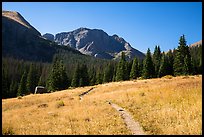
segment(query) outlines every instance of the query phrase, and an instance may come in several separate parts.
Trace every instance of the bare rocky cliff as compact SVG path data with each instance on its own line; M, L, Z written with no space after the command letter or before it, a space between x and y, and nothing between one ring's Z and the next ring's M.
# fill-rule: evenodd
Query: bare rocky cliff
M94 56L95 57L109 59L115 59L119 58L122 52L125 52L126 56L129 58L137 57L141 59L142 59L146 56L143 53L135 49L127 42L122 38L116 35L110 36L105 32L102 30L96 29L80 28L70 32L64 32L56 34L55 37L54 41L60 45L62 45L69 46L78 50L82 53L88 55Z

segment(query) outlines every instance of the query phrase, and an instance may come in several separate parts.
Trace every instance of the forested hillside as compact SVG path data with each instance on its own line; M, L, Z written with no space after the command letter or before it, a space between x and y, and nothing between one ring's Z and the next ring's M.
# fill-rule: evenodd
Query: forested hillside
M92 85L105 83L115 81L121 81L140 78L144 79L151 78L161 77L167 75L171 75L175 76L180 75L187 75L202 74L202 45L200 45L189 48L186 44L185 36L184 35L179 38L179 44L178 49L170 50L166 53L160 51L160 46L156 45L153 54L148 48L145 60L136 59L127 61L124 52L119 62L109 60L97 59L93 57L89 56L81 55L72 53L68 54L65 52L60 52L53 57L52 63L37 62L21 60L15 59L11 57L3 57L2 62L2 97L4 98L15 97L20 95L24 95L34 93L34 88L38 85L45 86L48 90L50 92L58 90L66 89L70 87L76 87Z

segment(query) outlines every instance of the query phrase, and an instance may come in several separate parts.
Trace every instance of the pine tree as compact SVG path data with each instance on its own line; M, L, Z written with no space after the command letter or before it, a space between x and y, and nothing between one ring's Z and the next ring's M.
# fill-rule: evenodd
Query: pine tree
M158 76L161 77L167 75L168 73L169 66L168 65L168 60L164 52L162 55L161 64L159 70Z
M159 67L160 67L161 55L160 47L159 46L155 46L155 49L153 54L153 58L152 58L155 68L155 77L158 77Z
M133 62L130 74L130 78L133 79L137 79L135 78L139 77L139 63L137 58L135 57Z
M53 64L49 78L48 90L51 91L61 90L65 89L69 87L69 82L66 72L65 68L63 64L62 60L61 60L56 57L54 61L54 64Z
M185 36L183 34L180 38L179 43L179 45L176 51L174 61L173 67L174 69L174 74L177 75L191 74L192 72L192 63L189 63L191 59L191 54L190 56L189 48L186 44ZM185 58L186 62L184 60Z
M102 84L103 80L103 76L101 72L99 71L97 71L96 78L96 84Z
M37 72L34 67L33 62L30 66L27 78L27 81L26 85L28 93L34 93L35 88L37 85Z
M82 82L84 82L82 78L80 78L79 83L79 87L83 87L84 83Z
M184 69L184 74L187 75L192 74L192 63L191 65L192 61L191 63L191 58L190 58L186 55L184 58L184 67L183 71Z
M103 79L103 83L110 82L112 81L113 77L114 69L111 63L110 62L106 68L105 67Z
M153 78L155 74L154 69L154 67L151 55L150 49L148 48L146 56L144 60L143 67L143 75L141 75L145 78Z
M39 79L38 84L40 86L45 86L45 81L43 81L43 76L41 75Z
M126 80L130 80L130 75L133 63L133 60L131 60L129 61L126 62L127 70L126 74L127 72L126 76L127 74Z
M67 75L66 70L64 64L62 60L61 61L60 59L59 64L60 77L59 82L60 80L59 84L60 82L59 89L60 90L67 89L70 85L70 81Z
M143 74L143 64L144 60L140 60L138 61L139 71L139 76L140 78Z
M116 81L116 77L117 65L115 65L113 71L113 75L112 82L115 82Z
M201 56L199 61L198 72L200 74L202 74L202 56Z
M169 50L167 53L167 57L168 63L167 61L168 65L168 75L173 75L173 68L174 58L172 50Z
M7 69L3 68L5 67L3 65L2 72L2 98L7 98L8 96L8 92L9 90L8 85L9 87L8 80L8 73Z
M71 84L72 87L78 87L79 85L80 73L80 69L78 63L74 73Z
M20 83L18 89L17 96L19 96L26 95L27 91L26 84L27 73L28 72L24 71L23 75L22 75Z
M121 81L129 79L128 78L128 77L127 74L128 76L127 71L127 66L125 57L125 53L123 52L122 51L122 55L117 67L116 76L116 81Z
M95 85L96 81L96 73L94 68L93 67L89 70L89 74L90 84L91 86Z
M89 78L87 66L84 64L83 64L80 69L80 73L81 75L80 76L81 84L80 81L78 82L80 83L79 86L88 86L89 84Z
M9 88L9 97L15 97L17 93L18 87L18 85L16 81L12 81Z

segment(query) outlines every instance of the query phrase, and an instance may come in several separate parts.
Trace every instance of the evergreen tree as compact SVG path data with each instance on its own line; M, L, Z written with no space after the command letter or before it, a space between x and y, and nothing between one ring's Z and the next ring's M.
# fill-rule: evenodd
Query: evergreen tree
M152 58L155 68L155 77L158 77L159 67L160 67L161 55L160 47L159 46L155 46L155 49L153 54L153 58Z
M184 67L183 71L184 69L184 74L187 75L192 73L192 63L191 65L192 61L191 63L191 58L190 58L186 55L184 58Z
M18 87L18 83L14 81L12 81L9 88L9 94L8 92L9 97L15 97L17 93Z
M80 69L80 75L81 73L80 77L81 83L79 80L80 85L79 83L79 86L88 86L89 84L89 78L87 66L84 64L83 64Z
M189 48L186 44L185 36L183 35L180 37L178 49L176 51L174 61L173 67L174 69L174 74L177 75L191 74L192 72L192 63L189 63L191 59L191 54L190 56ZM184 60L185 58L185 62Z
M28 93L34 93L35 88L37 85L37 72L34 67L33 62L30 66L27 78L27 81L26 85Z
M172 50L169 50L167 53L167 57L168 63L167 61L168 67L168 75L173 75L173 68L174 58Z
M45 86L45 81L43 81L43 76L41 75L39 79L38 84L40 86Z
M101 72L99 71L97 71L96 78L96 84L102 84L103 80L103 76Z
M202 56L201 56L199 61L198 72L200 74L202 74Z
M130 78L133 79L137 79L135 78L139 77L139 63L137 58L135 57L133 62L130 74Z
M54 64L53 64L49 78L48 90L51 91L61 90L65 89L69 87L69 81L66 73L65 68L63 64L62 60L61 60L56 57L54 61Z
M183 65L184 63L183 58L180 52L181 51L176 51L176 52L174 60L173 68L174 72L174 75L182 75L183 73Z
M116 81L120 81L127 80L128 79L127 68L125 56L125 54L126 53L122 52L122 55L117 67L116 76Z
M83 87L83 83L84 85L83 81L83 80L84 79L80 78L79 83L79 87Z
M60 81L59 84L60 82L59 86L59 90L67 89L70 85L70 81L67 75L66 70L64 64L62 60L60 60L59 63L60 78L59 81Z
M104 70L103 83L110 82L112 81L113 77L114 69L111 63L108 64L108 65Z
M151 55L150 49L148 48L146 56L144 60L143 67L143 75L141 75L145 78L153 78L155 74L154 69L154 67Z
M24 71L23 75L22 75L20 83L18 89L17 96L19 96L26 95L27 91L26 84L27 73L28 72Z
M168 64L168 60L164 52L162 55L161 64L159 70L158 76L160 77L164 76L168 74L169 67Z
M127 74L126 80L129 80L130 79L130 75L133 63L133 60L129 60L131 61L128 61L126 62L127 70L126 74L127 72L126 76Z
M96 81L96 73L94 68L93 67L89 70L89 74L90 84L91 86L95 85Z
M140 78L143 74L143 63L144 61L143 60L139 60L138 62L139 70L139 76Z
M8 89L9 84L8 81L9 80L8 77L8 73L7 69L3 68L5 67L3 65L2 72L2 98L7 98L8 96L9 87Z
M79 85L80 73L80 69L78 63L74 73L71 84L72 87L78 87Z
M116 81L116 77L117 65L115 65L113 71L113 75L112 82L115 82Z

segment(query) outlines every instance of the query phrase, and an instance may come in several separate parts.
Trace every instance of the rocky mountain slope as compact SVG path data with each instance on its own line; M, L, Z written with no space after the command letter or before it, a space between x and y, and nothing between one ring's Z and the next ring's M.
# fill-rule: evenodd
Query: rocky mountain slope
M76 54L81 54L80 52L71 48L67 47L63 47L59 46L55 43L47 40L41 36L40 32L38 31L25 20L18 12L10 11L2 11L2 57L12 57L20 59L36 61L50 62L55 54L63 50L67 52L78 53Z
M128 58L138 57L138 58L142 59L146 56L143 53L131 47L131 45L122 38L116 35L110 36L105 32L102 30L96 29L80 28L70 32L65 32L59 33L55 35L54 41L60 45L62 45L69 46L78 50L82 53L88 55L89 55L100 58L111 59L115 59L119 58L122 52L125 52L126 56L128 56ZM45 38L49 39L48 35L44 35ZM50 33L49 36L51 35Z

